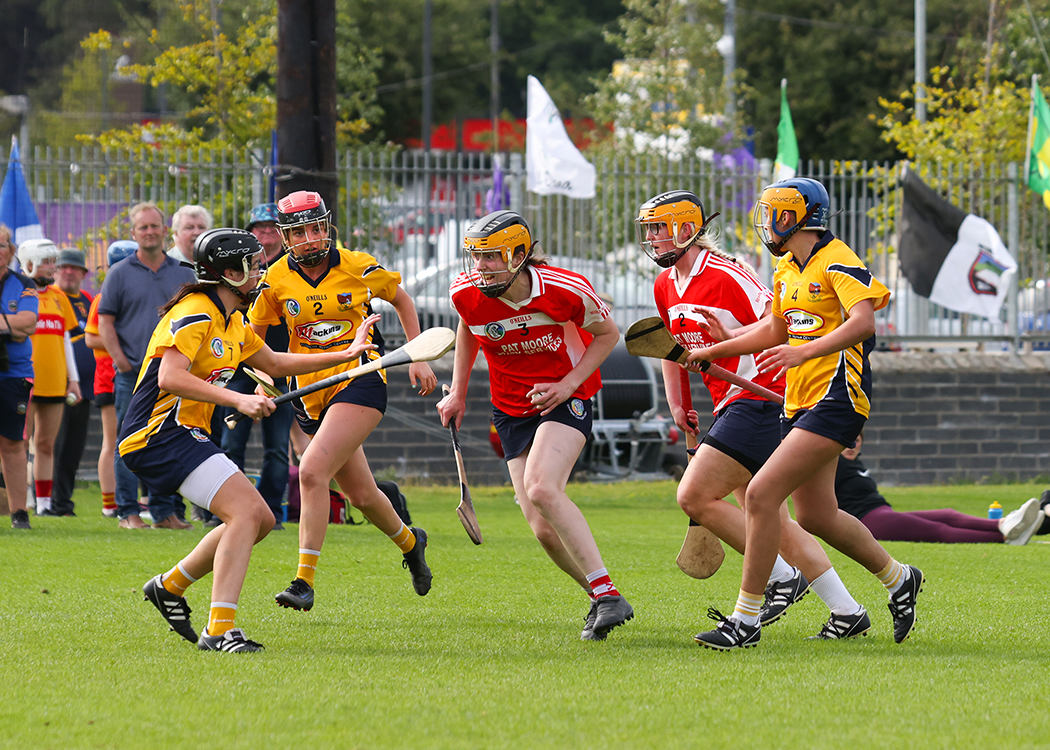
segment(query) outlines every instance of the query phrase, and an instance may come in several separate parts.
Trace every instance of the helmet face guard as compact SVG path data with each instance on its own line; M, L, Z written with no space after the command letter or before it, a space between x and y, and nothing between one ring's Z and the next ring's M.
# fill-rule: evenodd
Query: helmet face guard
M505 293L525 265L532 252L534 245L529 228L523 217L512 211L497 211L484 216L467 229L463 243L463 269L473 285L488 297L495 298ZM504 268L493 268L485 260L497 255ZM522 259L514 266L514 259L520 252ZM485 268L479 268L479 264L485 264Z
M265 266L265 258L262 247L257 238L249 232L237 229L221 228L208 231L198 237L193 247L194 269L199 282L215 284L222 283L235 292L242 301L250 305L264 287L259 283ZM227 270L240 271L243 275L241 281L234 281L225 274Z
M335 244L335 239L332 235L331 214L320 195L316 192L299 191L282 198L277 205L277 225L288 253L298 265L306 267L315 267L325 260ZM316 233L324 236L311 239L293 238L294 229L307 228L313 226Z
M674 265L706 230L707 224L720 214L716 213L705 218L703 206L699 198L689 191L677 190L657 195L641 205L635 221L638 242L647 256L664 269ZM684 240L680 239L681 231L686 224L693 224L694 232ZM665 229L668 236L659 239L655 238Z
M766 186L755 206L753 214L754 227L761 241L774 256L781 257L787 252L782 247L795 233L803 229L819 231L827 229L830 199L824 186L817 181L807 178L795 178ZM796 220L791 226L782 229L778 226L786 212L792 212Z

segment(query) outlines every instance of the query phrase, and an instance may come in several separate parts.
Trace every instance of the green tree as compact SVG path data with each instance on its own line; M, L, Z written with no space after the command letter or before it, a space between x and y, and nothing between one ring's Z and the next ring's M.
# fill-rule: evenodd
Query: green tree
M881 138L910 160L924 162L987 164L1023 161L1025 148L1031 91L1008 80L993 81L987 90L978 82L961 81L951 75L946 67L931 70L931 78L926 88L927 121L919 123L914 110L914 90L905 91L898 100L879 99L885 112L881 118L872 118L883 131Z
M616 130L610 144L613 148L643 151L690 153L701 147L723 147L723 135L733 130L734 123L726 123L721 113L725 103L722 87L722 62L714 46L723 29L716 20L721 8L715 3L699 3L692 7L675 0L626 0L627 11L619 20L619 30L607 33L607 39L621 50L624 58L613 66L612 72L597 84L597 91L586 100L598 124L613 123ZM689 13L697 13L699 17L691 19Z
M779 117L778 89L782 78L788 79L788 93L802 160L836 159L881 160L898 156L892 144L880 138L880 127L869 115L880 113L879 98L893 97L914 84L914 4L880 0L863 3L845 3L823 0L789 9L772 0L755 0L737 14L737 62L743 72L745 84L755 92L746 105L748 120L754 125L756 156L772 158L776 150L776 127ZM987 32L987 0L929 0L927 4L927 58L931 67L954 61L962 40L981 45Z

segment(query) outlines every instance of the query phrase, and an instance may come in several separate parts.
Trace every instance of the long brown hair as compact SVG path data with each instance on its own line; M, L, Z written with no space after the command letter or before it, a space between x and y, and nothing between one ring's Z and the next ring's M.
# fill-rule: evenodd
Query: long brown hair
M182 285L174 294L172 298L159 309L161 318L183 299L192 294L200 292L202 293L215 288L216 284L212 283L198 282L190 282Z

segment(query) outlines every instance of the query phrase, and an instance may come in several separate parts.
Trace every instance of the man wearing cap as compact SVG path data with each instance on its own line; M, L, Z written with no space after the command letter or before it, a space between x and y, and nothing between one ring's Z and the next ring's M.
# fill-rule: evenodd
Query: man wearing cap
M85 342L85 327L93 296L82 290L81 286L88 273L84 255L81 251L69 248L60 250L56 264L56 281L52 288L67 296L78 325L69 332L80 381L81 399L74 404L66 403L54 448L54 462L51 495L51 515L74 516L74 504L72 500L76 474L85 447L89 425L91 404L95 398L93 389L95 361L92 351Z
M275 529L283 529L282 503L288 480L288 451L289 433L295 412L289 402L277 406L273 414L261 420L264 452L261 472L257 488L276 518ZM263 247L268 268L284 254L282 239L277 227L277 206L273 202L256 205L251 211L246 229L256 236ZM222 430L222 449L243 471L245 459L245 450L253 423L249 420L242 420L231 430ZM265 339L266 343L273 351L288 352L289 338L287 327L282 320L281 324L268 327ZM226 388L242 393L252 393L256 386L240 366ZM274 383L283 392L287 392L287 380L283 378Z

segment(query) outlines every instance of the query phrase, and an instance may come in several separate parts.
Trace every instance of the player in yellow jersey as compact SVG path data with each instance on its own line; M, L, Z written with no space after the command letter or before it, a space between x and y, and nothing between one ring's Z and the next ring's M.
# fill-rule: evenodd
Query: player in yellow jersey
M276 405L266 396L240 393L224 388L241 361L278 378L355 360L373 347L368 332L378 316L367 317L345 349L312 355L273 352L246 324L242 313L257 294L264 261L262 247L251 233L237 229L214 229L200 235L193 246L196 283L183 285L162 310L162 318L151 338L121 430L118 449L126 464L154 493L177 493L221 518L224 523L208 533L189 554L166 573L151 578L142 589L147 600L154 604L173 630L205 651L249 652L262 650L262 645L246 638L242 630L234 627L235 613L253 546L273 528L274 516L250 481L207 435L215 404L231 407L256 420L272 413ZM209 572L214 572L209 622L198 638L189 620L190 609L183 595L189 586Z
M288 252L267 271L266 286L248 314L255 332L264 337L267 326L280 324L282 315L290 335L290 352L321 352L345 350L371 310L370 301L377 297L392 303L409 340L421 332L413 301L399 285L401 275L385 270L370 254L337 248L332 236L330 214L318 193L300 190L279 200L277 224ZM428 540L424 529L406 527L387 498L377 487L361 446L381 419L386 407L385 373L373 373L318 391L293 402L298 425L313 438L300 459L299 476L301 504L298 570L288 589L275 595L277 604L305 612L313 608L315 574L330 512L329 485L333 477L355 508L394 542L404 555L403 565L409 569L414 589L421 597L430 590L432 575L423 555ZM433 391L438 381L427 363L410 364L409 379L424 396ZM350 363L297 378L294 387L301 387L351 367ZM381 356L374 349L362 355L361 364Z
M59 431L66 402L77 403L81 397L79 378L69 332L78 326L69 298L53 286L58 249L50 239L35 239L22 242L18 249L18 258L25 274L36 283L39 303L36 328L32 338L34 379L32 395L26 417L26 436L31 444L33 493L36 499L35 506L37 516L52 515L51 500L55 440Z
M852 447L869 414L871 393L870 353L875 343L874 311L887 305L889 293L848 246L828 231L829 195L822 184L809 178L795 178L766 186L754 211L754 225L765 246L777 257L772 314L738 336L692 351L689 358L695 370L700 361L756 353L759 372L774 372L786 378L785 406L782 421L782 442L750 482L746 494L746 546L741 587L733 614L728 619L712 607L708 615L719 623L715 630L696 635L698 644L724 651L758 644L760 636L759 611L781 539L780 507L791 494L799 524L875 574L889 591L896 643L908 637L915 623L915 603L925 578L918 568L896 562L857 519L838 509L833 486L838 456L843 447Z

